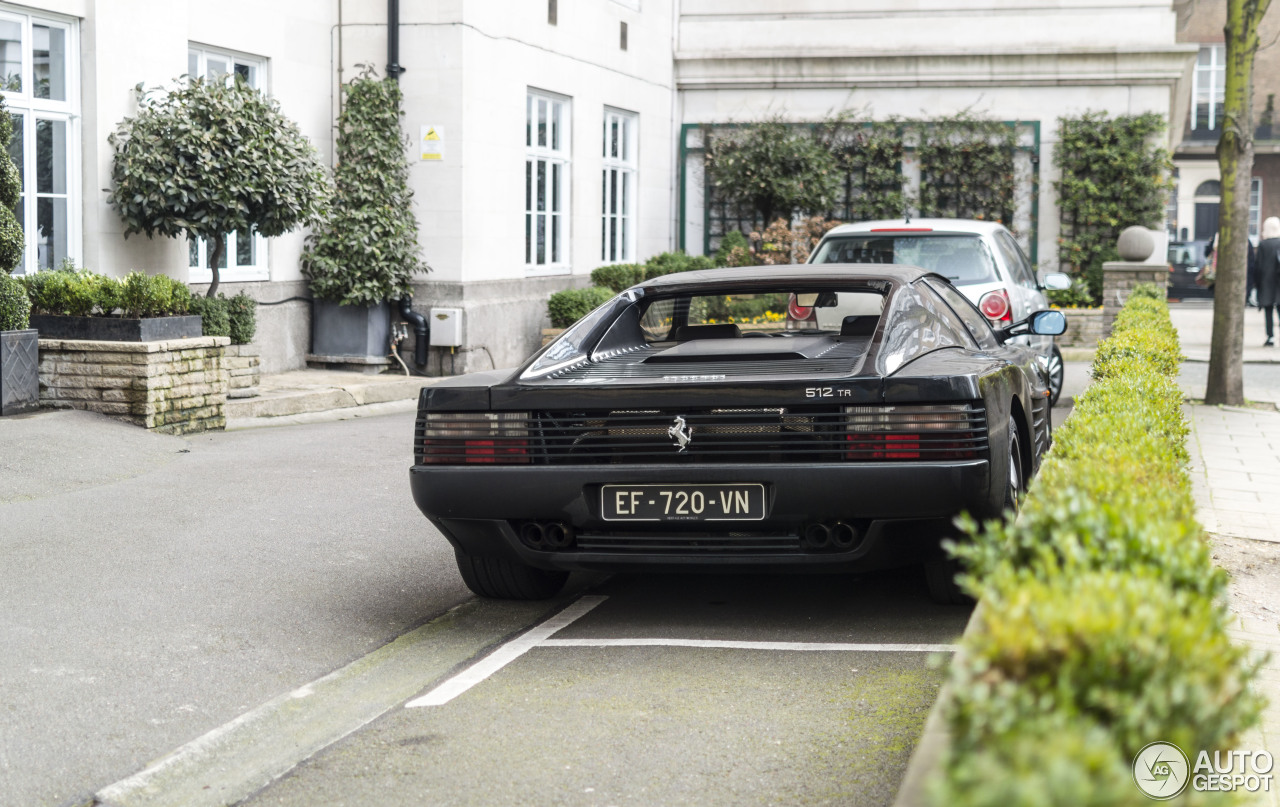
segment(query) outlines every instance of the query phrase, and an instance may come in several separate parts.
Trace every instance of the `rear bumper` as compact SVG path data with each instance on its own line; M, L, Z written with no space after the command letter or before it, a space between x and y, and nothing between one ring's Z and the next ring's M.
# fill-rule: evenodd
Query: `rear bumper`
M505 467L413 466L411 488L419 509L433 521L456 548L470 554L507 556L532 566L551 569L658 569L682 567L872 567L885 564L903 551L913 556L933 545L953 517L964 510L987 516L991 479L988 460L815 465L615 466L556 466ZM600 489L603 484L706 483L748 482L765 484L767 509L765 521L637 524L602 519ZM782 546L784 536L796 537L809 523L856 523L861 539L848 551L807 552ZM525 521L554 522L569 526L576 534L600 536L589 552L576 547L551 551L534 550L521 542L516 529ZM746 534L778 537L778 541L762 541L760 550L747 544L730 551L711 548L701 540ZM632 546L621 546L620 535L646 537Z

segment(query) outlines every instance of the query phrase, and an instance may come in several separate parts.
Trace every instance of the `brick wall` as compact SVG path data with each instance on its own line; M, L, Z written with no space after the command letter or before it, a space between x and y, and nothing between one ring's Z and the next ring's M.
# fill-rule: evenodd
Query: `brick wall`
M1141 283L1153 283L1166 290L1169 276L1168 266L1164 264L1146 264L1126 262L1104 262L1103 267L1103 302L1104 308L1102 334L1104 338L1110 336L1114 320L1133 287Z
M1069 308L1061 309L1067 320L1068 325L1067 330L1064 334L1056 338L1056 343L1061 347L1096 347L1102 336L1104 308Z
M226 337L204 337L179 340L135 343L82 340L39 340L40 405L87 410L114 416L158 432L176 434L225 428L225 403L229 385L225 353L230 340Z

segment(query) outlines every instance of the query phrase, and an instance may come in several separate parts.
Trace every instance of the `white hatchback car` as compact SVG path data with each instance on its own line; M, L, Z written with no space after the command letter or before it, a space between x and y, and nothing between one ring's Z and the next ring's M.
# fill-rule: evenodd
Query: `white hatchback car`
M864 222L837 226L826 233L810 256L809 263L852 263L903 264L921 267L945 276L988 318L994 328L1003 328L1049 306L1043 291L1069 288L1071 280L1063 273L1046 273L1039 277L1016 240L1002 224L986 221L954 219L914 219ZM1047 374L1054 405L1057 401L1063 384L1063 360L1052 336L1019 336L1013 338L1035 349Z

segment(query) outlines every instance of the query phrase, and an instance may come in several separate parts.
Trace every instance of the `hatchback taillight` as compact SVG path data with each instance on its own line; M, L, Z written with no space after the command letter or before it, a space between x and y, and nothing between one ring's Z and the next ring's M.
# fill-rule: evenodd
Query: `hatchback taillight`
M420 464L527 464L531 462L528 431L529 412L427 412L421 426L421 437L418 457Z
M816 308L809 306L799 306L796 295L792 294L787 305L786 318L786 328L789 330L817 328Z
M994 323L1008 323L1012 321L1012 312L1008 293L1002 289L987 292L980 300L979 308L984 315Z

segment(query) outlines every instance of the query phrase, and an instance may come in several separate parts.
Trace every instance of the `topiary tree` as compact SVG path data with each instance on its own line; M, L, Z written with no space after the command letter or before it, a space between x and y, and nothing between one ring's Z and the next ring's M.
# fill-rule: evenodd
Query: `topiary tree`
M20 202L21 182L17 167L9 155L8 146L13 134L12 118L5 108L4 99L0 95L0 271L10 274L22 260L25 246L24 233L17 220L14 212Z
M706 132L706 166L713 190L726 201L750 209L765 226L779 216L789 220L794 214L824 212L831 208L840 189L841 179L839 161L828 145L815 137L812 131L785 121L780 115L723 132Z
M417 222L412 209L412 192L408 186L407 140L400 127L402 94L398 82L390 78L378 79L372 67L366 66L360 75L344 86L345 101L339 123L335 175L336 197L328 218L310 235L302 259L302 271L316 297L343 305L373 305L411 295L410 282L415 273L429 271L418 253Z
M280 109L278 103L236 77L230 81L196 77L166 92L137 90L140 108L135 117L124 119L108 139L115 152L109 201L125 223L124 235L204 238L209 245L209 263L213 277L207 296L216 295L227 232L258 233L271 238L320 219L330 191L327 173L313 145Z

